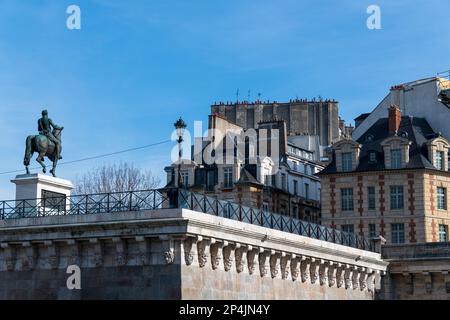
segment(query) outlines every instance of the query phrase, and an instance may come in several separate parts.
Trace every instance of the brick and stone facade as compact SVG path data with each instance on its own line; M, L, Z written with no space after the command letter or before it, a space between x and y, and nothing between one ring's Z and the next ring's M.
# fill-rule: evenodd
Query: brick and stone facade
M448 205L448 193L450 189L450 173L448 165L448 152L450 145L446 139L433 131L425 120L409 117L401 117L399 109L394 106L389 111L389 118L381 119L357 141L349 140L342 140L333 145L333 161L320 173L322 188L322 223L335 228L349 230L360 235L368 237L382 235L389 243L415 243L448 241L448 231L450 224L450 209Z

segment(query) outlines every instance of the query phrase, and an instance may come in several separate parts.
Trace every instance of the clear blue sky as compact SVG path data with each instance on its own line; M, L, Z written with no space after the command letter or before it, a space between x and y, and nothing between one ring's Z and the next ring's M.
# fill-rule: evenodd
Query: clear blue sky
M36 122L43 106L48 109L53 120L66 128L63 137L65 161L152 143L170 138L173 121L181 114L192 128L194 120L205 120L212 102L222 100L234 100L237 87L245 97L249 88L253 100L259 91L264 99L282 101L297 97L311 98L319 95L339 100L341 116L349 122L360 113L370 111L387 93L391 85L429 76L450 68L449 56L450 50L448 20L449 0L409 0L369 1L361 0L267 1L234 0L172 1L138 0L128 1L108 0L74 1L52 0L0 0L0 124L2 129L0 171L22 169L25 136L36 133ZM72 179L93 166L125 160L150 169L164 179L163 167L170 163L171 144L164 146L108 158L59 167L59 177ZM82 14L82 30L66 29L66 8L71 4L79 4ZM378 3L382 11L382 30L366 29L367 6ZM10 180L14 174L0 176L0 199L12 198L14 194Z

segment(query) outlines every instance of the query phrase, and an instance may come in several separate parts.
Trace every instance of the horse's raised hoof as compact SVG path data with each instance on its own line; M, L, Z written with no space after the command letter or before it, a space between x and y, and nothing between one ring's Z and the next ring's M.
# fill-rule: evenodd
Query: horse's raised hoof
M51 172L49 173L51 173L53 177L56 177L56 175L53 169L49 171Z
M42 170L44 174L46 173L46 169L44 167L43 170Z

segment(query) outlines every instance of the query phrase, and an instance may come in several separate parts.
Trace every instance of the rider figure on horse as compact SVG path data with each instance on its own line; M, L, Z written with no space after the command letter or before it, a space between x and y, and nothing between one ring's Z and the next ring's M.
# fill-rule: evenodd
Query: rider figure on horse
M60 127L53 122L48 116L48 111L43 109L42 113L42 117L38 120L38 128L39 134L46 136L47 138L55 144L55 155L58 159L62 159L61 154L60 156L61 150L61 141L54 136L53 133L52 128L58 130L62 130L63 128L64 127Z

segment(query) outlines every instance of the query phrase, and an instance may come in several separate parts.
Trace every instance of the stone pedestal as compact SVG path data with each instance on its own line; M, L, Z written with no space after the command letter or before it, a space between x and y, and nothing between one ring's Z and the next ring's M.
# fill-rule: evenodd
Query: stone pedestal
M50 194L55 193L57 194L54 196L70 196L73 185L70 181L63 179L37 173L38 174L31 174L17 175L15 179L10 181L16 184L16 200L35 199L44 198Z
M10 181L16 185L16 194L15 198L16 202L16 208L22 208L17 212L26 215L41 215L51 211L64 211L70 209L70 201L68 201L66 197L70 197L73 184L67 180L37 173L38 174L31 174L17 175L15 179Z

